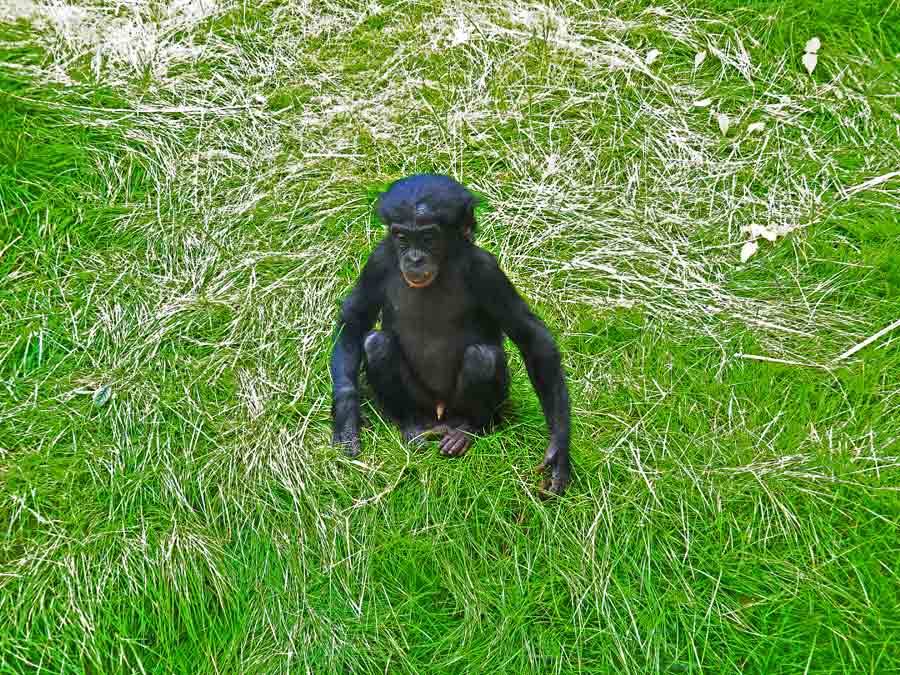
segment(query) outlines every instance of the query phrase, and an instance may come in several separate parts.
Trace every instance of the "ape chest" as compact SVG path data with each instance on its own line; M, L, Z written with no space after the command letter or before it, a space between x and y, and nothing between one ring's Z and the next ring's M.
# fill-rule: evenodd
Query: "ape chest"
M472 304L464 294L459 292L449 292L445 289L439 288L413 289L399 288L389 295L386 319L388 315L395 331L403 338L408 338L418 342L427 341L437 341L442 342L459 334L465 333L473 310Z
M423 289L394 288L389 294L384 309L383 326L397 337L409 365L427 387L437 395L449 396L453 388L464 351L467 345L474 340L474 305L462 289L435 286Z

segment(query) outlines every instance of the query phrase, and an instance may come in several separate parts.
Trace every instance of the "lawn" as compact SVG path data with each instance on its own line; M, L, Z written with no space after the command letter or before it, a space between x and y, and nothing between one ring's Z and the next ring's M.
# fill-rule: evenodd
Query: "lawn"
M900 671L900 330L878 333L900 319L900 6L897 0L516 2L306 0L7 0L0 4L0 673L578 673L884 673ZM510 417L458 460L405 447L398 432L367 405L362 454L352 461L330 447L329 350L338 304L383 231L371 212L376 195L397 177L424 171L448 172L481 196L479 244L491 251L560 341L572 399L574 480L563 498L542 501L533 469L547 445L544 418L515 349Z

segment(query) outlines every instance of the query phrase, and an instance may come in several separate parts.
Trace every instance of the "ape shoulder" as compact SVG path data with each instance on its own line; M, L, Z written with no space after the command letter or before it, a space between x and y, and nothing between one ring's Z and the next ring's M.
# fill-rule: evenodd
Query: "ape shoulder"
M382 284L392 267L396 265L394 253L390 243L389 237L384 237L371 252L365 262L359 277L359 282L373 289L377 286Z
M392 266L393 254L388 241L385 237L368 256L352 290L342 301L339 317L340 323L373 322L384 299L384 285Z
M472 290L479 293L486 292L496 288L497 284L506 280L505 276L496 257L491 253L475 245L471 245L468 251L466 277Z
M390 236L385 236L380 240L376 246L371 252L367 260L367 264L371 263L375 267L379 269L388 267L392 261L393 251L390 244Z

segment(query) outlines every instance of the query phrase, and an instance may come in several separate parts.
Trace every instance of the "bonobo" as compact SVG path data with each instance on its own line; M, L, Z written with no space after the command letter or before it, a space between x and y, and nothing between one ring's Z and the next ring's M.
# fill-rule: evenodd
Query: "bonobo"
M570 415L568 394L556 342L542 321L535 316L491 255L473 243L476 226L473 195L456 181L442 175L416 175L395 182L379 199L376 212L389 231L369 257L353 289L342 303L331 361L333 388L333 442L354 456L359 452L360 407L358 381L360 362L364 359L368 381L382 410L400 425L407 442L434 434L441 436L440 449L446 455L462 455L469 448L473 435L482 432L509 393L509 377L502 337L507 334L521 351L532 384L539 398L551 438L540 468L550 470L543 487L560 494L570 479ZM380 313L382 330L372 331Z

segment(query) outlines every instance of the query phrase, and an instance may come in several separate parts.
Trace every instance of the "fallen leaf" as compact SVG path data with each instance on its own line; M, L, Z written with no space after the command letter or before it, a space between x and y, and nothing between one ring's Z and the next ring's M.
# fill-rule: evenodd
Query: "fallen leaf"
M712 102L712 98L703 98L705 99L698 100L693 102L693 106L699 108L704 108L709 106Z
M821 42L818 37L814 37L807 41L805 48L805 52L814 54L818 51L821 46Z
M764 238L773 243L777 238L777 233L772 229L766 226L757 224L751 225L749 230L750 238L755 240L760 237Z
M704 61L708 53L704 50L697 53L694 58L694 69L699 68Z
M724 113L718 113L717 118L718 126L723 136L727 135L728 131L730 127L730 120L728 116Z
M652 49L646 54L645 59L645 64L650 65L656 61L661 54L660 50L656 49Z
M765 122L755 122L748 125L747 130L748 133L757 133L762 132L765 128Z
M112 391L110 385L104 385L93 392L92 398L94 405L101 407L107 403L111 397Z
M817 57L815 53L806 53L803 57L802 62L809 74L812 74L817 64Z
M742 263L747 261L751 257L758 251L758 244L754 241L747 241L742 247L740 253L740 259Z

